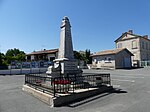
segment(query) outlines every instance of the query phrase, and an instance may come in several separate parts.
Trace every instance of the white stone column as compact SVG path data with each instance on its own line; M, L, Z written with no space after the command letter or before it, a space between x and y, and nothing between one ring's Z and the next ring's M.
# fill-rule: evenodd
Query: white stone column
M61 27L60 40L60 45L58 55L58 59L62 58L73 59L74 59L73 49L72 40L71 31L71 27L68 17L65 16L62 20L61 26L60 29Z

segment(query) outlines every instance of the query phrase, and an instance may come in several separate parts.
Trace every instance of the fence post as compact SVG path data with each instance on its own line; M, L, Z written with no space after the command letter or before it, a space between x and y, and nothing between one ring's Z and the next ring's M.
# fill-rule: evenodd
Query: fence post
M51 79L53 80L53 84L54 88L53 87L54 94L54 98L56 93L55 90L55 78Z
M74 92L75 87L74 89L75 81L73 78L73 94Z
M32 65L30 61L30 75L32 72Z
M20 74L22 74L22 61L21 63Z
M11 74L11 67L10 69L10 76Z
M148 65L148 61L146 61L146 68Z
M40 73L40 62L38 62L38 63L39 75Z
M109 81L111 87L111 78L109 73Z
M26 74L25 77L25 83L23 84L26 84Z

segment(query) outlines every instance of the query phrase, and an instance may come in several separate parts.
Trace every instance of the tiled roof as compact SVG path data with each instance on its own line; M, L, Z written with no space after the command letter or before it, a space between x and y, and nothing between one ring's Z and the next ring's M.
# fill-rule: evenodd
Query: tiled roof
M31 55L44 54L49 54L58 52L58 49L50 49L52 50L47 50L35 51L28 54L26 55Z
M91 55L92 57L95 56L107 55L112 54L116 54L123 50L128 50L125 48L119 48L121 49L108 50L98 52L95 54ZM132 54L131 51L130 53Z

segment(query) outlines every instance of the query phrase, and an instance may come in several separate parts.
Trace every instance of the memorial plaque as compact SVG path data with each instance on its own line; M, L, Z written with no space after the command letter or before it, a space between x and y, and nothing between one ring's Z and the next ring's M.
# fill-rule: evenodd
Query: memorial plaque
M66 70L77 70L78 68L77 69L78 64L77 61L67 61L64 63L65 67L64 65L65 69Z

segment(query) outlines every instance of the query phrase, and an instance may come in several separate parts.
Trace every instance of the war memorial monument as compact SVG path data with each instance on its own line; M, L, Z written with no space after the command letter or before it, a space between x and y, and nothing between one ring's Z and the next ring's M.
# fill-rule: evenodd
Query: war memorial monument
M47 72L46 73L50 75L52 77L56 77L60 76L60 72L62 76L67 76L73 74L77 75L81 75L82 74L82 70L78 68L78 63L76 59L74 59L73 46L72 42L71 27L68 17L65 16L62 20L61 26L60 29L61 27L60 40L60 45L58 53L58 59L55 59L54 62L54 66L51 66L49 67Z
M62 20L61 25L60 40L60 44L58 54L58 58L54 60L54 65L48 67L47 73L43 74L29 74L25 75L25 83L23 86L22 90L26 91L27 92L36 97L42 101L46 103L52 107L57 106L63 105L89 97L100 93L108 90L112 89L110 77L110 74L97 74L83 75L82 70L78 67L78 63L76 59L74 58L73 47L71 31L71 26L68 17L65 16Z

